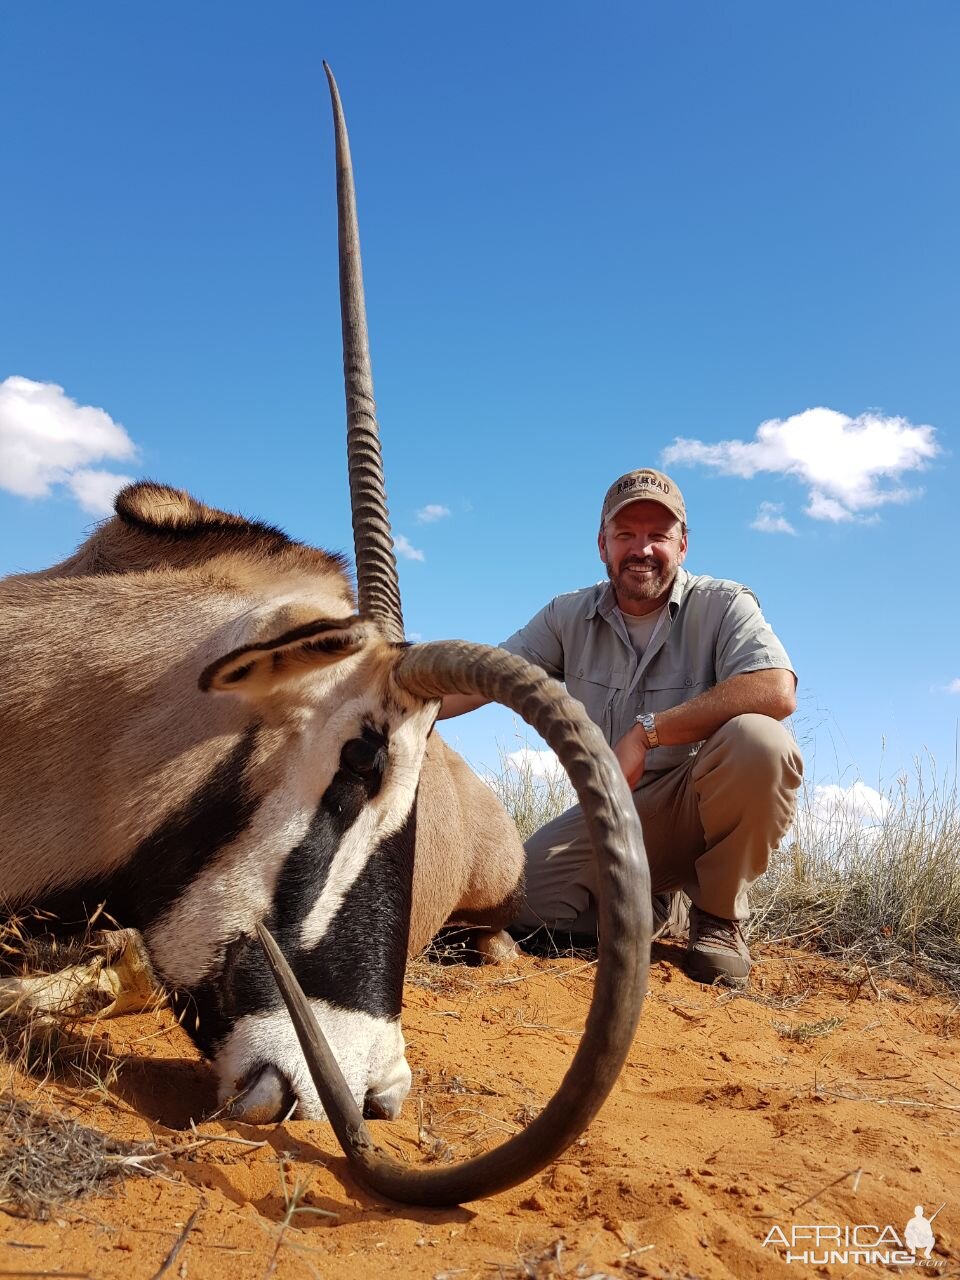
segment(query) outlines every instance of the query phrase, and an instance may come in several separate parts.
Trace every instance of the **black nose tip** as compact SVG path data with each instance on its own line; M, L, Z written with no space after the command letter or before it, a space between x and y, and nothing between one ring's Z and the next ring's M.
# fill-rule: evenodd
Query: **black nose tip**
M393 1118L386 1108L379 1103L374 1095L367 1094L364 1101L363 1112L364 1119L388 1119Z

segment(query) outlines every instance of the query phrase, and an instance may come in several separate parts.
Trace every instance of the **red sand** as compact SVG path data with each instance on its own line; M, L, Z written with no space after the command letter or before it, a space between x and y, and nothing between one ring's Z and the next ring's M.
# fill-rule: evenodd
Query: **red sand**
M456 1210L428 1211L379 1202L354 1185L326 1125L298 1121L268 1129L201 1120L214 1104L211 1071L166 1012L117 1019L101 1027L121 1065L117 1082L102 1090L12 1078L15 1093L120 1137L190 1144L192 1116L203 1134L266 1139L263 1148L215 1142L158 1165L164 1176L130 1178L110 1195L76 1201L42 1224L0 1214L0 1274L153 1278L196 1208L199 1214L168 1276L236 1280L269 1276L488 1278L565 1276L746 1277L887 1275L901 1268L844 1263L819 1267L784 1261L782 1248L762 1245L771 1228L808 1224L890 1224L900 1235L917 1202L929 1212L947 1202L936 1222L935 1270L908 1268L906 1274L960 1275L960 1074L953 1047L960 1005L812 958L766 950L747 999L695 986L678 970L679 950L657 946L646 1006L628 1065L598 1119L557 1165L515 1190ZM401 1122L375 1124L377 1140L410 1161L470 1154L517 1130L541 1106L570 1060L589 999L593 968L582 961L524 959L514 969L444 967L417 962L408 973L404 1022L415 1083ZM782 1037L774 1025L812 1024L840 1018L832 1032L800 1042ZM287 1206L281 1176L289 1197L300 1182L300 1204L336 1215L300 1214L282 1231Z

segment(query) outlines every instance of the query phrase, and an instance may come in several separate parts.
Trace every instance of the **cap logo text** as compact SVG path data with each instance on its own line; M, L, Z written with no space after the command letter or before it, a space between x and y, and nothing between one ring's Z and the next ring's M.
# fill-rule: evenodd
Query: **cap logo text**
M617 487L617 496L624 492L639 487L653 487L659 490L665 495L670 494L670 485L654 476L642 476L640 477L632 477L620 482Z

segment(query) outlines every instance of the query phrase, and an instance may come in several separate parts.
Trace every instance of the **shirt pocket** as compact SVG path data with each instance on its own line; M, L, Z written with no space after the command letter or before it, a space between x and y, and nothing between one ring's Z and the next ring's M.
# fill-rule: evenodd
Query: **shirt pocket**
M698 673L689 668L666 669L662 668L642 676L639 687L637 712L652 713L665 710L696 697L711 686L711 682L702 678L698 679Z
M565 683L568 693L582 703L589 717L601 728L608 743L614 743L614 719L618 704L623 701L629 678L626 669L617 669L598 671L580 667L565 672Z
M661 669L643 678L638 695L637 714L662 712L689 700L711 688L711 681L696 678L698 673L689 668ZM681 765L698 752L701 742L658 747L648 754L648 767L654 771L660 771Z

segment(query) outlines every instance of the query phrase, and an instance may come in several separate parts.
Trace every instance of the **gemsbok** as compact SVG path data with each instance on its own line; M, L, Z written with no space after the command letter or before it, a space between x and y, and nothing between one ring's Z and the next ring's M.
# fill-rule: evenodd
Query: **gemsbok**
M215 1064L222 1100L239 1095L235 1115L254 1121L328 1116L358 1176L374 1189L399 1200L445 1205L489 1194L527 1178L565 1148L591 1120L614 1082L631 1042L645 992L650 940L649 880L635 811L616 759L579 704L543 672L500 650L458 641L405 645L374 404L350 152L336 83L326 67L335 118L342 325L357 582L356 600L342 557L293 541L275 528L210 508L175 488L143 481L120 491L114 514L69 558L46 572L9 577L0 586L0 724L0 897L10 912L32 907L78 925L101 905L122 925L140 931L154 975L185 1012L184 1026ZM405 959L453 915L497 930L510 919L522 869L522 851L509 818L463 762L432 732L439 699L446 692L478 692L515 710L543 736L566 767L587 815L600 871L600 944L594 995L582 1042L556 1095L528 1128L493 1151L459 1165L415 1168L393 1162L373 1145L360 1110L395 1117L411 1085L400 1022Z

